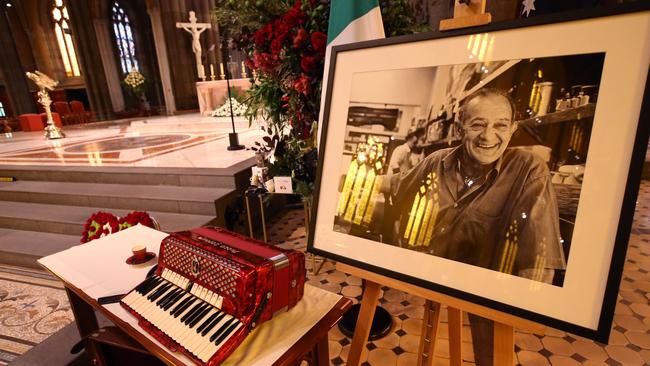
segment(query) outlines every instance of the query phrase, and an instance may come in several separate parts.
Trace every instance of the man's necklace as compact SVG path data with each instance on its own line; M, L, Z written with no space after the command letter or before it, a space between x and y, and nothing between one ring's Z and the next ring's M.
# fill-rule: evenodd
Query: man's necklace
M462 168L461 163L459 158L458 163L458 170L460 174L463 179L464 186L467 188L471 188L474 184L479 183L480 179L484 178L484 175L480 174L474 176L465 174Z

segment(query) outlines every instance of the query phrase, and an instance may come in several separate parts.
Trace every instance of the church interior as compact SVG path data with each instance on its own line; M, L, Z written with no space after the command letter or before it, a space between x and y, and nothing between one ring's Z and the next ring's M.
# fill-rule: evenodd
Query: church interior
M87 334L75 321L78 298L71 298L70 284L43 266L39 259L82 246L99 212L108 213L117 220L135 212L146 212L160 232L173 233L208 225L220 227L270 243L273 247L305 253L306 284L360 305L366 280L340 270L335 260L307 253L310 214L306 202L295 195L261 194L249 186L258 184L259 148L272 132L265 118L232 111L243 107L248 90L259 83L246 50L238 48L219 9L233 0L0 0L0 365L47 365L192 364L170 360L129 338L127 348L136 358L99 364L90 338L116 326L114 319L95 309L100 329ZM515 328L513 360L515 365L649 365L650 361L650 201L650 148L646 156L608 345L547 326L543 335ZM420 365L424 324L428 318L424 298L387 286L381 286L377 303L389 313L391 326L382 335L363 344L360 365ZM460 318L460 342L455 341L446 306L442 305L433 365L483 365L475 359L473 340L466 312ZM496 23L522 18L526 9L559 13L635 1L569 1L561 6L545 0L488 1L487 9ZM453 12L454 0L378 1L381 7L394 2L408 8L409 17L429 32L439 32L438 24ZM346 364L353 345L352 334L345 334L333 321L320 330L325 335L326 355L313 356L336 366ZM279 364L323 364L299 358ZM93 229L110 231L113 221L102 222ZM277 0L289 9L295 1ZM401 128L397 135L404 139L408 128ZM303 1L313 6L331 1ZM315 73L322 79L323 60ZM101 262L101 257L85 259Z

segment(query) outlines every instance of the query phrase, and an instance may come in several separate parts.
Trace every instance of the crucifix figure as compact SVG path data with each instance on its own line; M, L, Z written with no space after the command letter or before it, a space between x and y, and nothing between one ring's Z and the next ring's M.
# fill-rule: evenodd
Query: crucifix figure
M200 37L201 33L207 29L211 28L211 23L197 23L197 19L194 11L189 11L189 23L185 22L177 22L175 27L183 29L192 35L192 49L195 54L195 58L196 62L198 75L200 79L205 79L205 73L204 68L202 64L201 58L202 54L202 50L200 42Z

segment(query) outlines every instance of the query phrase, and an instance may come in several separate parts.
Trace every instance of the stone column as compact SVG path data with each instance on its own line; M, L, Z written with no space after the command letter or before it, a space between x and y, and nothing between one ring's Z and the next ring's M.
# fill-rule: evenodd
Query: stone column
M159 1L155 0L147 0L147 11L150 18L152 29L160 78L162 85L164 101L167 115L173 115L176 111L176 105L170 72L170 68L168 60L167 46L165 41L163 25L161 14Z
M125 101L120 82L122 73L115 61L112 40L112 35L110 31L111 22L106 19L94 19L93 23L98 43L99 52L100 52L104 70L113 111L123 111L125 108Z
M182 22L187 21L188 13L188 9L185 3L186 0L166 0L160 2L160 8L162 21L167 49L172 85L177 108L182 109L193 109L198 108L197 92L195 85L196 80L195 59L191 49L191 38L188 33L180 29L176 28L176 22ZM199 18L202 22L204 18Z
M90 2L86 0L63 0L66 6L70 17L71 28L76 47L78 59L85 83L91 110L95 113L97 120L105 120L113 118L113 112L111 102L111 97L105 72L102 60L102 56L95 32L95 28L92 21L93 17L90 7Z
M31 30L32 46L38 70L52 77L56 78L55 70L52 66L52 62L49 50L48 49L47 41L43 27L39 20L41 16L38 10L37 2L33 1L28 1L24 3L27 21Z
M30 93L25 72L21 64L17 49L14 41L7 13L7 9L4 7L0 11L0 69L4 78L5 85L12 104L11 106L16 116L22 114L36 112L36 108Z

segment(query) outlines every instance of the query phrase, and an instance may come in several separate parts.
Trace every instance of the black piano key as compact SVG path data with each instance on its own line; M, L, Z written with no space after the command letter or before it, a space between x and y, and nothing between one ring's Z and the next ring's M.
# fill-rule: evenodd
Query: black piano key
M195 296L190 302L185 305L185 309L178 314L179 315L184 314L181 318L181 322L185 322L185 319L196 310L196 308L202 303L195 301L198 300ZM186 312L184 311L189 308L191 309Z
M178 316L184 313L187 308L188 308L196 301L196 297L192 296L190 296L185 304L182 305L179 309L175 310L174 311L173 316L174 314L174 318L178 318Z
M168 309L180 299L185 293L186 292L179 288L173 296L168 300L161 304L160 305L163 309L167 310Z
M193 320L189 323L190 328L194 328L200 320L204 318L207 313L209 313L210 310L212 310L212 306L208 304L199 314L195 316Z
M160 282L149 288L146 289L148 290L144 292L143 295L144 296L148 297L155 293L159 290L164 286L164 282Z
M216 345L218 345L229 336L232 331L236 328L239 323L238 321L232 324L216 339L215 344Z
M168 294L173 290L173 286L169 286L163 290L158 294L152 297L152 298L150 301L155 304L158 300L162 298Z
M177 303L177 301L186 293L182 290L179 290L174 297L164 304L162 308L165 310L167 310L172 306Z
M206 336L214 327L215 326L225 317L226 313L221 311L217 318L214 319L201 333L202 336Z
M214 320L221 312L217 310L215 313L214 313L203 322L196 330L197 333L200 333Z
M181 317L181 321L185 324L189 324L189 323L194 317L200 311L204 308L205 304L203 301L199 300L198 304L189 312L182 318Z
M156 291L147 297L151 302L153 302L161 296L172 286L171 283L165 283Z
M147 284L147 286L143 287L140 292L142 295L146 295L147 293L151 291L155 288L161 283L162 279L158 277L157 276L154 280Z
M220 336L222 332L226 330L232 323L232 322L236 320L236 318L234 317L232 317L221 326L210 338L210 342L214 342L216 338Z
M177 288L173 288L173 289L159 299L156 303L159 307L162 307L163 304L176 294L179 289Z
M184 292L182 289L178 288L176 288L170 296L165 300L161 302L159 306L164 309L166 305L170 303L170 302L174 302L176 298L180 295L184 293Z
M169 283L162 283L161 285L156 288L156 289L151 291L151 292L147 297L148 300L153 300L154 296L160 295L161 293L167 289L170 285Z
M175 315L176 313L180 311L181 307L182 308L193 298L190 294L190 296L185 297L178 305L174 307L170 313L171 315Z
M141 293L142 289L147 288L145 287L152 283L155 279L154 277L151 277L144 280L144 281L137 286L136 285L135 291L138 291L136 292Z

